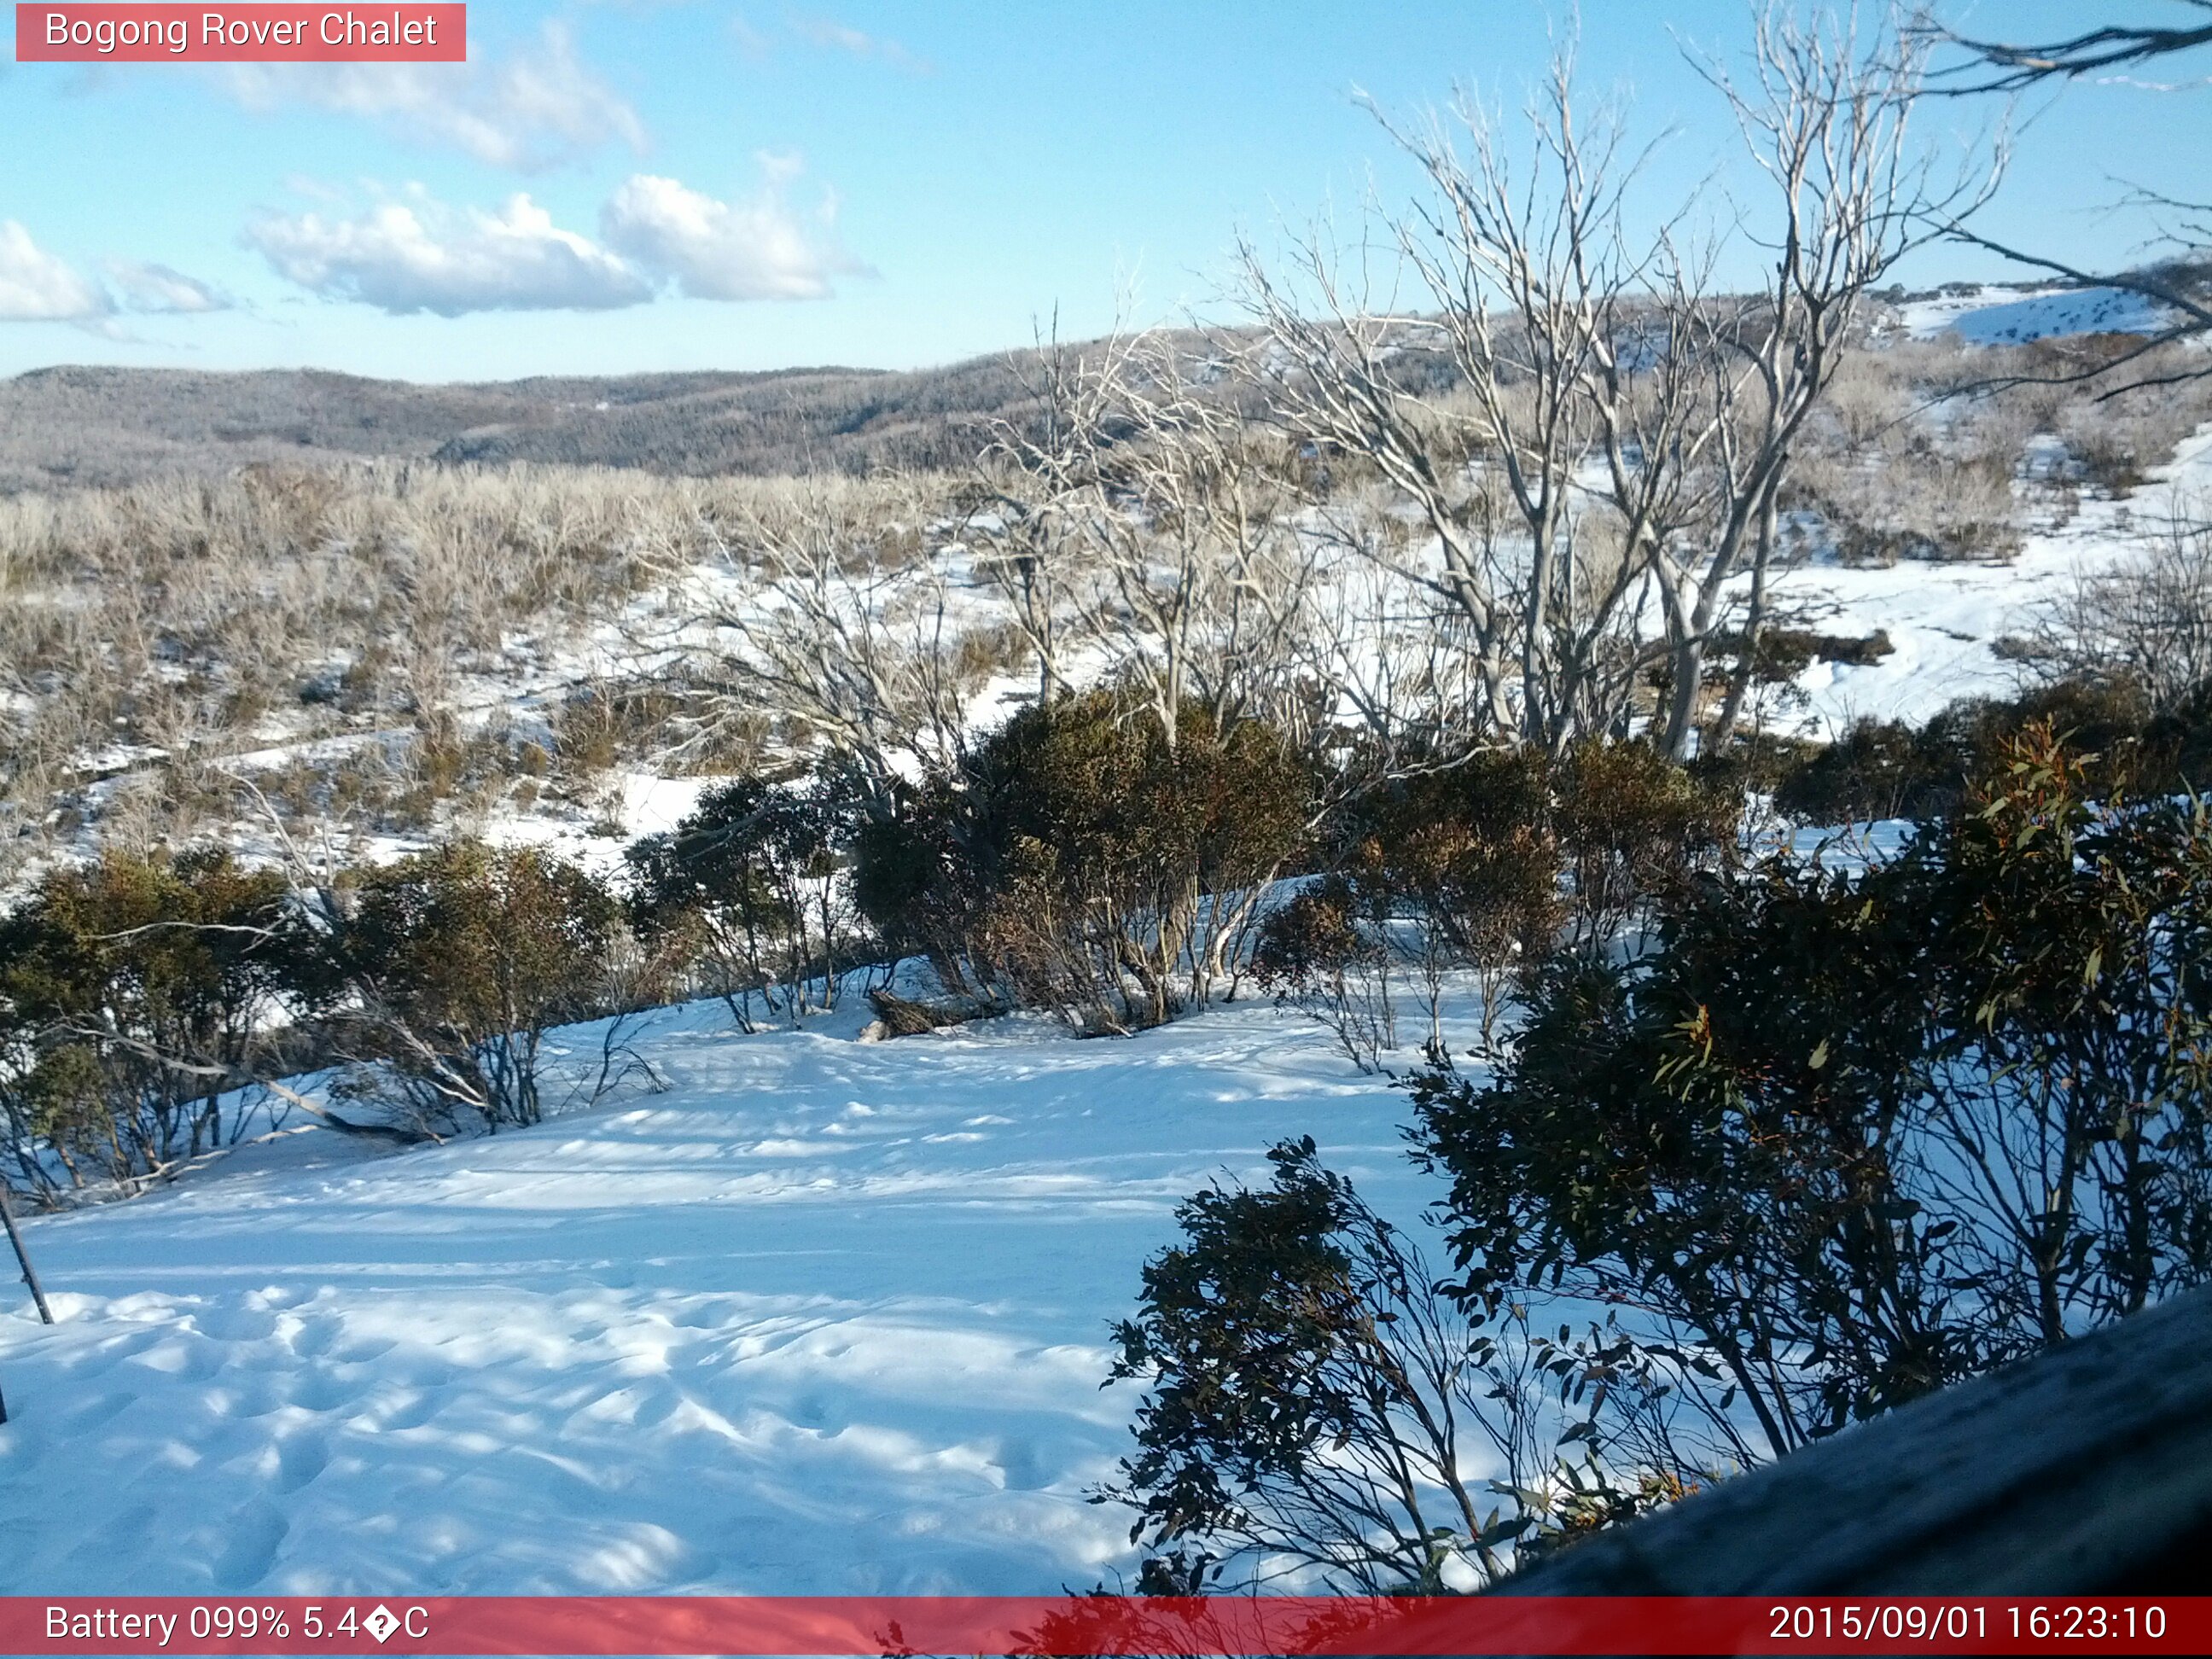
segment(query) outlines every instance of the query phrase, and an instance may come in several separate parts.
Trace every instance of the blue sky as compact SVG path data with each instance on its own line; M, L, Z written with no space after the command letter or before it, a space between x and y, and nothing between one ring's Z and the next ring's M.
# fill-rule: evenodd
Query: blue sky
M1142 319L1209 299L1238 226L1258 234L1407 183L1353 90L1413 115L1468 83L1513 102L1545 61L1559 9L1517 0L1019 4L635 0L544 5L482 0L470 7L471 62L465 66L0 66L0 374L65 361L219 368L310 366L428 380L836 362L896 367L943 362L1019 343L1056 307L1066 335L1105 328L1125 288ZM1987 229L2089 264L2123 262L2139 252L2146 222L2095 210L2131 184L2197 195L2212 142L2212 88L2094 84L2025 107L2016 163ZM1623 91L1640 131L1668 135L1644 184L1656 204L1728 165L1734 134L1713 96L1683 64L1678 36L1732 52L1747 34L1747 0L1583 0L1583 71L1590 89ZM2082 27L2083 0L1987 0L1976 21L1992 32L2043 36ZM1921 258L1915 279L2002 274L1986 258L1949 248ZM1994 112L1954 102L1928 112L1931 133L1966 132ZM2114 0L2090 10L2155 17L2168 0ZM2212 76L2212 62L2181 61L2168 77Z

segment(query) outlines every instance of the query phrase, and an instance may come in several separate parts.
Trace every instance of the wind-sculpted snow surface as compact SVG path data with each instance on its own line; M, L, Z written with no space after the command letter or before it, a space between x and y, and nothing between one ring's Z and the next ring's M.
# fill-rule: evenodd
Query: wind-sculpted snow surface
M1274 1139L1309 1131L1362 1187L1409 1218L1429 1193L1399 1154L1401 1097L1336 1059L1325 1032L1261 1003L1240 1003L1129 1041L1079 1042L1020 1018L879 1045L854 1042L865 1010L792 1032L733 1036L718 1004L662 1015L643 1046L672 1086L530 1131L378 1157L325 1130L282 1134L150 1199L30 1221L26 1229L61 1322L41 1328L26 1305L0 1315L0 1379L14 1420L0 1431L0 1593L1058 1592L1130 1566L1126 1515L1083 1498L1126 1447L1131 1389L1104 1390L1106 1322L1130 1310L1141 1260L1173 1234L1172 1204L1225 1169L1251 1177Z

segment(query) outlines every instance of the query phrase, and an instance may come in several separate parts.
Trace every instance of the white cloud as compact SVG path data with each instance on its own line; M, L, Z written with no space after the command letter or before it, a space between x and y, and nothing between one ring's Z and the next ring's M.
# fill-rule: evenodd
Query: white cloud
M295 171L286 174L283 182L285 190L293 194L333 204L342 204L348 199L343 191L306 173Z
M748 203L726 204L689 188L673 179L639 173L627 179L602 210L602 230L607 242L696 298L725 301L815 299L830 295L831 273L842 264L784 202L778 188L797 168L790 158L763 157L769 183Z
M137 312L193 314L228 309L232 302L211 286L162 264L112 259L102 262L107 276L121 291L127 307Z
M516 194L497 212L450 208L426 198L383 203L355 217L264 213L249 224L245 236L281 276L325 297L360 301L395 314L427 312L449 317L485 310L605 309L640 303L652 296L651 282L622 258L580 234L558 228L549 213L525 194Z
M765 60L773 52L773 44L768 36L754 27L741 12L731 15L727 25L728 32L742 55L756 62Z
M771 191L778 191L802 176L805 170L804 157L796 151L779 151L760 150L754 155L765 185Z
M933 73L933 66L926 59L915 55L895 39L871 34L829 17L793 12L787 18L793 30L815 46L881 60L912 73L926 75Z
M13 220L0 221L0 320L96 323L109 318L114 307L106 293L62 259L38 247L22 225Z
M818 211L803 215L787 202L784 190L804 169L797 155L761 153L761 189L748 199L726 203L664 175L633 174L601 207L599 240L562 228L528 194L514 194L497 213L441 204L418 186L360 211L264 212L249 222L243 235L279 275L323 297L365 302L395 314L427 312L449 316L484 310L605 309L645 302L664 290L715 301L805 301L829 296L834 275L862 270L838 250L834 234L835 199L826 194Z
M222 82L234 97L251 108L270 111L293 103L374 119L404 137L455 146L487 164L524 172L541 171L619 141L641 155L647 147L647 132L638 112L580 62L569 29L550 21L533 49L512 58L459 64L240 64L223 66Z

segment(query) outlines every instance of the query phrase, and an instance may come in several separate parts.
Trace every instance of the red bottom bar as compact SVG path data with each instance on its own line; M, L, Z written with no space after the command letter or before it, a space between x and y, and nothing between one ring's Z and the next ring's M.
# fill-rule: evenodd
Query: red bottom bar
M1180 1655L1244 1659L1253 1656L1342 1653L1381 1656L1802 1654L1888 1653L1999 1654L2094 1650L2108 1654L2212 1653L2212 1598L1565 1598L705 1597L386 1598L0 1597L0 1652L23 1655L441 1655L653 1656Z

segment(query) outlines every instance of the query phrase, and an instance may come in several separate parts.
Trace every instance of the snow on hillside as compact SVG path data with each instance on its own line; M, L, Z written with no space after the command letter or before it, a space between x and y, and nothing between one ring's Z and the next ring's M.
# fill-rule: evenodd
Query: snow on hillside
M2153 334L2171 325L2166 308L2140 295L2114 287L2055 288L2030 291L1986 286L1906 302L1899 309L1900 324L1912 338L1928 338L1948 331L1975 345L2018 344L2040 339L2104 332Z
M1402 1096L1352 1071L1319 1027L1249 1000L1128 1041L1077 1042L1026 1016L884 1044L860 1044L860 1006L794 1031L737 1036L719 1004L658 1014L641 1046L671 1085L525 1132L392 1154L314 1127L276 1133L146 1199L26 1222L62 1322L48 1330L0 1285L0 1383L15 1420L0 1431L0 1593L1051 1592L1130 1570L1127 1513L1085 1500L1127 1447L1133 1389L1102 1390L1108 1322L1130 1309L1142 1260L1171 1237L1174 1202L1224 1170L1250 1178L1273 1140L1307 1132L1387 1210L1410 1220L1433 1194L1401 1157ZM1872 666L1816 664L1778 720L1832 733L1859 716L1922 720L1959 696L2014 689L1992 647L2079 570L2122 559L2182 502L2212 498L2212 428L2127 501L2086 498L2068 522L2030 532L2013 562L1849 568L1816 557L1771 579L1784 620L1839 635L1887 632L1895 651ZM672 827L708 781L617 771L598 803L496 808L472 828L610 867L630 836ZM1985 290L1909 304L1905 328L1992 343L2155 323L2117 290ZM465 725L532 718L620 642L615 624L466 686ZM977 702L979 724L1004 717L1027 683L1002 678ZM302 751L274 735L270 765Z
M2087 499L2067 524L2027 536L2017 556L2002 564L1902 561L1892 567L1848 568L1826 559L1813 560L1769 579L1777 608L1832 634L1861 636L1885 629L1896 649L1875 665L1816 663L1798 683L1810 701L1806 714L1817 735L1832 736L1858 717L1922 721L1958 697L2008 695L2017 689L2014 671L1991 649L1996 641L2021 631L2039 603L2061 590L2080 571L2109 567L2143 544L2179 507L2212 500L2212 428L2184 444L2174 460L2126 500Z
M0 1314L0 1383L15 1420L0 1431L0 1593L1055 1592L1131 1566L1127 1513L1083 1499L1127 1448L1133 1388L1104 1390L1106 1322L1131 1308L1142 1258L1172 1237L1172 1203L1226 1168L1251 1177L1275 1139L1310 1131L1385 1206L1409 1218L1431 1194L1399 1153L1403 1097L1353 1072L1312 1023L1248 1001L1128 1041L1078 1042L1023 1017L878 1045L854 1042L866 1012L842 1012L802 1031L732 1036L719 1004L663 1014L645 1048L672 1086L525 1132L378 1157L319 1128L280 1135L162 1194L25 1224L61 1323L42 1328L20 1294Z
M483 837L489 844L535 846L605 876L621 869L624 851L639 838L670 832L698 805L701 796L722 780L711 775L668 776L617 768L602 781L607 803L600 814L587 821L580 814L519 810L510 803L486 818L480 828ZM392 838L387 845L371 848L371 859L402 856L420 843Z

